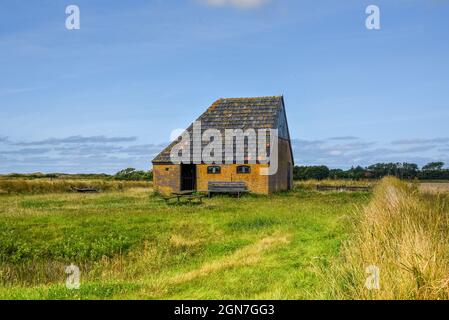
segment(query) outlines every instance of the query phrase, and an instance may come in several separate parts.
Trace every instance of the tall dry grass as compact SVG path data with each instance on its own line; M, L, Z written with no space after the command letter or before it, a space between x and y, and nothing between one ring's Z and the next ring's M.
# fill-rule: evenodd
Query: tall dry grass
M354 231L351 238L344 245L341 252L341 259L331 268L328 280L333 291L332 296L343 299L449 299L449 209L448 196L444 194L424 194L419 192L417 186L402 182L394 178L385 178L375 188L373 198L362 214L354 220ZM366 280L370 275L365 269L370 265L378 267L380 288L370 290L365 286Z
M54 179L41 179L37 180L21 179L0 179L0 194L39 194L56 193L73 192L73 188L94 188L100 191L120 191L128 188L147 187L151 186L151 182L137 181L125 181L103 180L92 180L88 179L84 180Z

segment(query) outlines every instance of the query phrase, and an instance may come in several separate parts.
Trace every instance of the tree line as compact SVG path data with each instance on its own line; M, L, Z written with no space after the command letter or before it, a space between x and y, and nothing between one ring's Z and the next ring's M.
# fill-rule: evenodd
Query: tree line
M86 180L114 180L137 181L151 181L153 177L152 171L137 170L134 168L127 168L122 170L121 170L114 174L106 174L102 173L94 174L78 174L56 173L42 173L40 172L24 174L20 173L15 173L0 175L0 179L25 179L29 180L38 179L68 179L75 180L73 179Z
M351 168L347 170L339 169L331 169L326 166L295 166L293 169L293 178L296 180L302 180L315 179L319 180L328 179L349 179L353 180L370 179L380 179L386 176L394 176L403 179L438 180L449 180L449 169L445 168L445 162L431 162L420 168L417 164L411 163L379 163L364 167L359 166ZM0 178L15 178L38 179L42 178L59 179L107 179L137 181L151 181L153 177L152 171L137 170L134 168L126 168L113 175L103 174L73 174L51 173L46 174L42 173L22 174L13 173L6 175L0 175Z
M388 176L394 176L401 179L441 180L449 180L449 169L444 168L444 162L431 162L420 168L417 164L411 163L379 163L364 167L359 166L350 168L349 170L337 169L331 169L326 166L295 166L293 172L293 176L295 180L302 180L315 179L319 180L326 179L350 179L354 180L369 179L379 179Z

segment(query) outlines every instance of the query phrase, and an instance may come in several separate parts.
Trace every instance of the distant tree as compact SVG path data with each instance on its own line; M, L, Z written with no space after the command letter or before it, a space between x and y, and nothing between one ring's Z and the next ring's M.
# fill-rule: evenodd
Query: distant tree
M443 168L445 164L444 162L431 162L423 166L422 170L425 171L441 171Z
M294 166L293 169L293 179L296 180L303 180L304 178L302 176L302 169L303 167L298 166Z
M382 176L388 175L388 173L389 169L387 164L381 163L376 163L378 164L371 165L367 167L367 170L372 173L372 177L377 178L384 177Z
M143 171L138 171L134 168L126 168L116 173L114 177L118 180L128 180L132 181L147 180L152 180L152 172L150 171L147 172Z
M328 167L326 166L312 166L314 167L309 167L308 171L309 175L310 176L315 179L320 180L325 179L329 177L329 173L330 171Z
M329 178L336 180L339 179L344 179L348 178L346 171L345 171L341 169L331 169L329 172Z
M117 172L115 176L118 177L125 177L129 176L128 177L132 175L136 170L135 168L127 168L122 170L118 172Z
M443 169L444 165L445 165L444 162L431 162L423 166L421 173L420 171L419 179L430 180L445 180L449 179L449 170L447 169Z
M359 180L365 177L365 172L366 172L364 168L360 166L356 166L358 167L353 167L349 170L348 174L349 172L348 176L350 179Z
M325 166L299 166L294 167L294 179L299 179L303 180L312 179L319 179L319 180L327 178L336 179L351 179L355 180L366 179L380 179L386 176L395 176L401 179L415 179L417 178L427 180L449 180L449 169L444 169L444 162L432 162L427 164L420 171L417 164L404 162L405 163L401 163L377 163L364 168L360 166L354 167L348 170L336 169L330 169Z
M54 173L48 173L50 174L46 174L45 177L50 179L54 179L58 178L58 175Z
M294 179L303 180L311 179L315 179L320 180L328 178L330 170L327 166L299 166L294 167Z
M401 175L400 179L413 179L417 177L419 169L417 164L411 163L402 163L402 165L400 169Z
M411 163L379 163L372 165L368 166L366 169L370 174L365 176L379 179L386 176L395 176L399 178L413 179L413 178L417 177L419 169L417 164Z

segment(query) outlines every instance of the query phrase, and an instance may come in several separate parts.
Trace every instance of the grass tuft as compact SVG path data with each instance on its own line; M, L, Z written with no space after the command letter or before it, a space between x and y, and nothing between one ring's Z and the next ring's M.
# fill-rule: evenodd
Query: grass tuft
M426 194L420 193L417 186L400 181L394 178L385 178L375 189L373 198L362 214L354 216L352 234L342 248L341 257L328 271L328 286L333 289L332 296L344 299L449 299L449 199L447 194ZM366 271L367 266L375 266L379 268L379 278L380 290L368 290L364 285L369 275Z

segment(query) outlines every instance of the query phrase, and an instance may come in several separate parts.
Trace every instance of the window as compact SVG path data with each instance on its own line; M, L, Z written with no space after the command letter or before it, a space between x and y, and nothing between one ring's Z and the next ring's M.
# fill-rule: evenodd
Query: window
M207 169L207 173L210 174L220 174L221 172L221 167L217 166L209 166Z
M237 169L237 173L240 174L249 174L251 171L251 167L249 166L238 166Z
M170 170L168 166L167 168L166 166L165 171L169 171Z

